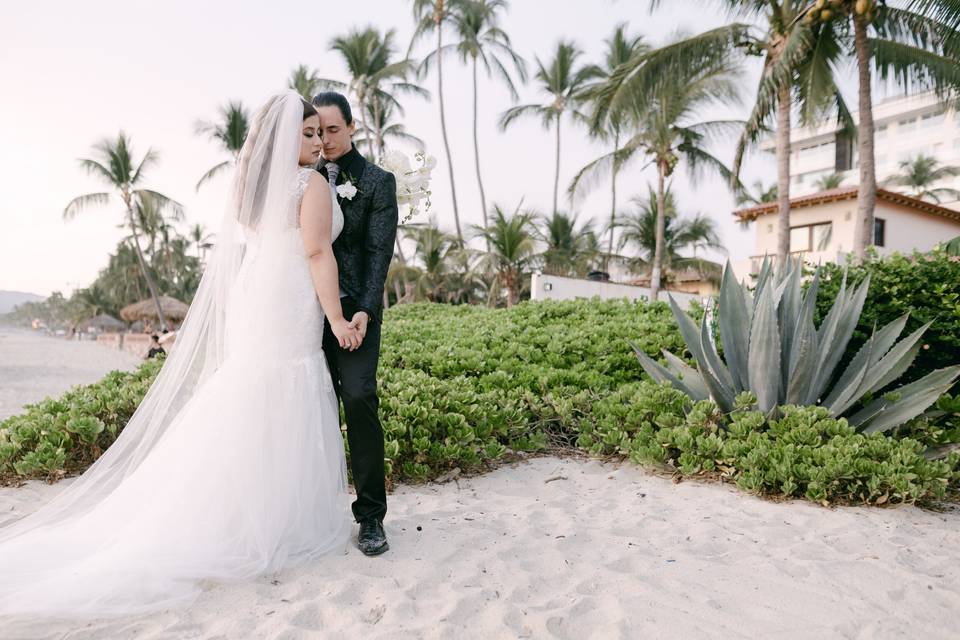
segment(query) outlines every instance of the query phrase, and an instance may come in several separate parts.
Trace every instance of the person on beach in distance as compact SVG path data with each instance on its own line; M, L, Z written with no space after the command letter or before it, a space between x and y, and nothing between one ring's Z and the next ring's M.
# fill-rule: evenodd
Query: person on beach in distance
M370 556L388 549L381 521L386 510L382 430L377 415L376 378L383 288L398 225L395 178L367 162L351 147L352 118L343 96L321 97L319 110L292 90L271 97L254 118L238 158L233 186L215 248L173 348L142 402L116 439L89 469L34 513L0 527L0 630L9 616L82 618L138 614L190 603L210 581L243 581L344 550L351 531L344 442L341 434L337 393L344 402L357 496L352 513L360 523L359 548ZM328 155L324 176L316 170L322 148ZM325 575L322 563L315 570L322 581Z
M165 350L160 344L159 337L156 333L151 336L151 347L148 352L145 359L151 359L157 356L162 355L167 355Z
M353 514L360 526L358 542L360 548L366 555L377 555L388 550L389 546L382 524L387 509L386 498L383 429L378 417L377 374L381 338L382 300L387 273L393 256L398 220L395 176L364 159L352 141L356 127L348 100L342 94L330 91L319 94L312 98L321 122L322 156L317 168L335 192L344 216L344 229L333 245L338 267L341 303L345 315L359 331L363 343L356 349L344 349L338 344L329 324L325 323L323 345L338 397L343 402L351 460L351 468L357 497L352 506Z

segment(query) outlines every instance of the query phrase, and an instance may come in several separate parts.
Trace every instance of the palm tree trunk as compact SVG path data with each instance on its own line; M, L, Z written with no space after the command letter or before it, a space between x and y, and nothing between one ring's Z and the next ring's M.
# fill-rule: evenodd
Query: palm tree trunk
M445 120L445 110L443 92L442 57L442 25L443 5L442 1L438 5L436 22L437 36L437 60L438 94L440 113L440 120L443 142L447 160L456 230L458 239L461 246L465 246L464 238L460 221L455 186L454 173Z
M380 100L374 96L373 106L374 114L374 122L378 157L377 155L378 160L383 159L384 145L380 107Z
M133 211L128 198L124 198L127 200L127 211L136 253L141 270L153 301L160 325L161 330L167 329L168 325L163 313L158 293L145 261L139 239L139 235L135 224Z
M867 38L867 23L863 16L854 14L854 42L858 65L859 103L858 141L859 169L858 207L853 250L857 258L863 259L867 249L873 242L874 214L877 187L876 182L874 150L874 125L872 109L870 62L870 53Z
M488 215L481 173L477 127L478 123L478 101L477 78L477 60L475 56L473 59L472 78L473 82L473 133L475 156L475 165L481 205L484 230L488 229ZM485 236L486 246L487 251L490 252L490 245L489 238Z
M616 184L618 169L615 158L612 168L611 189L611 210L610 225L607 256L604 265L604 269L609 275L609 262L612 255L614 236L614 230L616 218L616 206L617 202L616 191ZM615 130L614 153L619 147L619 130Z
M559 179L560 163L561 141L561 114L557 113L556 130L556 147L555 170L555 174L553 200L553 215L556 216L558 208L558 195Z
M666 167L662 162L658 162L657 205L655 236L655 245L653 265L651 275L651 300L655 302L658 298L661 284L664 237L665 229L665 185Z
M790 138L791 90L789 85L785 85L778 90L776 152L778 171L778 216L777 239L777 263L781 265L785 264L790 251Z
M359 117L361 128L363 129L367 144L370 161L373 162L374 160L373 135L367 126L365 120L366 105L363 94L358 94L359 110Z

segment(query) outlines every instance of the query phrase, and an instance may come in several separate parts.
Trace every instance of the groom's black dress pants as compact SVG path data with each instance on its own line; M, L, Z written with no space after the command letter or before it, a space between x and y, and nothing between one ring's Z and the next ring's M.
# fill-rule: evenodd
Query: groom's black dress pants
M370 518L383 520L387 509L386 502L383 429L378 416L377 375L381 336L380 321L371 318L361 346L353 352L341 348L328 322L324 322L323 346L338 399L342 401L346 420L351 469L357 498L352 507L354 518L358 521ZM358 309L350 297L341 298L345 318L351 319Z

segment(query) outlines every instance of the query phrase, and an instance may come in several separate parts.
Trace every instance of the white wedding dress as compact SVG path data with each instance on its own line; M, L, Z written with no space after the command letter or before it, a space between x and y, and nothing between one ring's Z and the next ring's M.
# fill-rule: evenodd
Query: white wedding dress
M0 527L0 615L98 616L137 613L189 602L201 591L203 580L230 581L244 580L345 548L350 528L345 459L335 395L322 348L323 315L306 262L300 231L288 211L281 216L288 222L273 230L244 228L239 259L221 299L212 298L208 326L222 318L222 342L208 336L199 338L193 350L203 366L178 365L176 350L164 367L187 378L155 383L178 389L167 407L149 396L141 410L165 411L170 418L150 436L135 434L156 416L135 416L128 427L137 445L117 441L119 453L95 466L75 482L88 486L49 514L24 518L25 530L4 538ZM284 178L296 212L312 170L294 166ZM274 127L283 129L282 117L293 118L292 98L286 95L273 105ZM333 238L343 227L343 215L333 197ZM100 474L101 486L90 486ZM197 321L190 329L200 335Z

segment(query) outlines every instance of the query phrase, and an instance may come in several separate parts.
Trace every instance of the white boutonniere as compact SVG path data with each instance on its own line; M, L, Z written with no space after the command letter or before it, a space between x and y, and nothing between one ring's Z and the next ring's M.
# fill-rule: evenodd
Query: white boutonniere
M336 189L337 195L347 200L352 200L358 191L351 180L348 180L342 184L337 186Z

